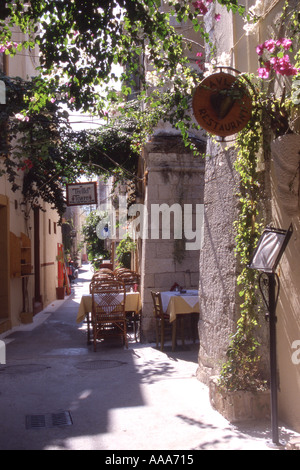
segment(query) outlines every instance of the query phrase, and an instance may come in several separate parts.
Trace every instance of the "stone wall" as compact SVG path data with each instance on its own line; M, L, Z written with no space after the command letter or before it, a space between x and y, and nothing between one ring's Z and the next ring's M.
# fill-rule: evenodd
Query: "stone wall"
M158 205L167 204L169 208L174 204L180 205L184 211L184 204L192 205L193 211L194 231L196 227L196 205L203 205L204 183L204 159L200 157L194 157L182 144L178 137L156 136L154 140L148 143L145 154L145 165L147 180L144 203L148 213L148 239L142 240L141 269L142 276L141 283L143 296L142 301L142 338L146 341L153 341L155 337L155 327L153 313L153 305L151 295L151 290L161 291L169 290L175 282L184 287L197 289L199 284L199 250L186 250L186 239L174 239L174 225L173 216L171 213L171 222L170 239L163 239L162 225L164 221L160 220L159 239L153 239L151 230L153 229L153 218L151 221L151 210L154 204Z
M209 378L219 373L229 342L229 338L235 328L237 299L236 284L237 272L236 259L234 254L235 244L235 234L233 225L238 213L238 199L235 195L239 179L234 167L235 153L233 149L226 151L218 144L214 144L209 141L207 152L205 178L205 193L204 198L205 210L204 241L200 256L200 307L201 315L199 325L200 344L198 378L208 384Z

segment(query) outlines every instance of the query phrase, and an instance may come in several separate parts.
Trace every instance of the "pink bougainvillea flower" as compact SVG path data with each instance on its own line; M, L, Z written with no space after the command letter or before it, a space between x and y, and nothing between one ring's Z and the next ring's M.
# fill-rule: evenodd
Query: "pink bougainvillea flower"
M263 67L258 69L258 73L259 77L265 79L269 78L269 70L267 68L263 68Z
M29 159L25 159L22 165L23 166L18 167L18 171L20 171L20 170L24 172L26 171L24 170L29 170L33 168L33 162Z
M24 163L28 169L29 169L33 168L33 164L31 160L29 159L28 159L24 161Z
M207 7L203 2L198 0L199 1L197 1L192 4L197 11L198 9L200 13L204 15L208 12L208 8Z
M286 50L288 50L292 45L292 39L282 38L276 41L272 39L265 41L264 43L257 46L256 51L258 55L262 55L265 49L272 53L275 51L276 46L279 47L283 46L282 47Z
M200 70L204 70L204 66L202 62L200 61L202 60L197 60L196 63L200 69ZM202 52L198 52L197 55L197 57L201 58L202 56L203 58L203 54Z
M215 14L215 18L214 16L215 20L216 21L218 21L216 22L220 21L221 17L221 15L219 14Z
M259 56L263 55L264 50L265 48L264 44L261 44L256 47L256 51Z
M290 76L297 75L300 69L297 68L291 64L289 55L285 54L285 55L281 57L282 53L282 48L285 50L289 50L292 45L292 40L288 38L281 38L276 41L271 39L264 42L264 43L257 46L256 51L259 56L262 56L265 49L273 55L269 61L262 63L262 67L258 69L258 73L261 78L269 78L269 74L272 68L277 74L284 76ZM277 48L281 48L281 52L280 49L275 50Z
M283 57L272 57L269 62L270 66L269 65L269 70L271 70L271 66L273 67L274 71L278 74L285 76L291 76L299 74L299 70L290 63L290 58L287 54Z
M276 43L274 40L271 39L264 42L264 43L257 46L256 49L257 54L261 56L266 48L271 53L275 51Z
M14 47L15 48L17 48L18 44L16 43L8 42L6 45L6 49L9 50L10 50Z
M264 45L266 49L270 52L274 52L276 46L276 42L272 39L265 41Z
M9 42L4 45L0 45L0 53L4 53L7 50L11 50L13 48L17 49L16 48L18 47L18 43L14 42L15 43Z
M16 113L18 114L15 114L15 118L19 120L20 121L25 122L29 122L29 120L30 120L28 116L24 116L24 115L20 113Z
M283 46L284 49L287 50L292 46L292 40L290 39L284 38L282 38L276 41L276 44L279 48L279 46Z

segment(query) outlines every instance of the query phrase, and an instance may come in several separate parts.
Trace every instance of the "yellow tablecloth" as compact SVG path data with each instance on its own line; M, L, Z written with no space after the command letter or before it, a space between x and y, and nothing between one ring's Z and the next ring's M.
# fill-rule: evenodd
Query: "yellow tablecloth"
M132 292L127 292L125 300L125 311L132 312L136 312L138 313L141 309L141 298L140 293ZM83 295L80 304L77 316L76 323L80 323L84 321L87 314L92 311L92 295L91 294L87 295Z
M181 314L200 313L200 307L198 294L196 295L186 295L188 296L173 293L175 294L170 296L167 307L166 312L170 317L170 322L176 321L176 314Z

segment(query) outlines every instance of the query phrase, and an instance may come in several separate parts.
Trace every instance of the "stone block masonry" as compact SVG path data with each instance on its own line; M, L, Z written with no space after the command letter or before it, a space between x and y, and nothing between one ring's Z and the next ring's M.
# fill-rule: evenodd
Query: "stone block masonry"
M185 205L189 205L193 221L193 230L196 230L196 219L197 205L203 205L204 185L204 170L205 166L204 159L200 156L195 158L181 143L178 137L157 136L154 140L147 145L145 156L145 166L148 172L148 181L145 190L145 197L144 204L147 210L149 232L151 235L151 208L155 205L165 205L170 208L182 207L182 223L184 224L184 213ZM187 240L182 229L182 238L174 236L174 229L177 221L175 212L170 214L170 236L164 240L162 230L163 222L166 222L161 214L160 223L160 228L156 239L150 236L142 241L142 253L141 280L143 297L142 302L143 319L142 324L142 338L146 341L151 341L155 339L155 327L153 313L153 305L150 290L165 291L169 290L175 282L188 289L198 289L199 283L199 262L200 250L187 249Z

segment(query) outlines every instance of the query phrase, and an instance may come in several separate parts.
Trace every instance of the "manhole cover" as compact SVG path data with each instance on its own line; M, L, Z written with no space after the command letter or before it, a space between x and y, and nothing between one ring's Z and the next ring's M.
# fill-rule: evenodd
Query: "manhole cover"
M77 369L88 370L96 370L114 368L119 367L127 363L119 361L111 360L97 360L95 361L87 361L79 363L76 366Z
M25 364L21 365L16 365L6 366L0 367L0 373L11 374L11 375L20 374L28 374L42 371L48 368L49 368L49 366L36 364Z
M73 423L71 415L69 411L63 411L63 412L41 415L27 415L25 419L26 429L52 428L62 426L71 426Z

